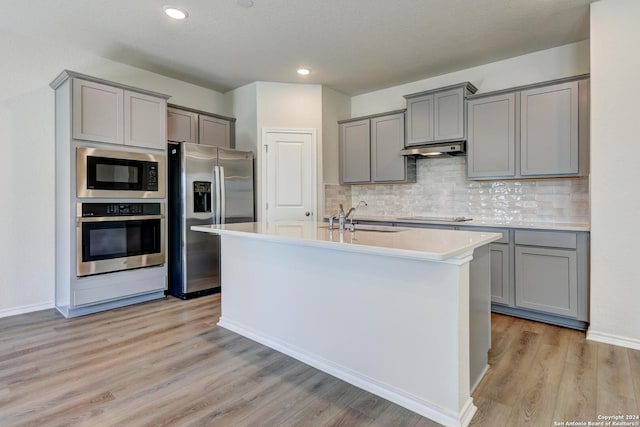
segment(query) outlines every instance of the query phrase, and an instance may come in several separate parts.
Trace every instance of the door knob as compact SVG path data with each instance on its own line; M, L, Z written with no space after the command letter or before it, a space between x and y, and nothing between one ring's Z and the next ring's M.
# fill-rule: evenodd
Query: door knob
M305 216L309 217L310 215L311 217L311 212L310 211L306 211L305 214Z

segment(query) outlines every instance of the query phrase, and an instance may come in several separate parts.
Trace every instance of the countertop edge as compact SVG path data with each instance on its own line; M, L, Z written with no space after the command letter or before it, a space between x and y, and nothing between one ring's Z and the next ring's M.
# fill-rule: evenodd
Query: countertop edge
M495 228L525 229L540 230L565 231L590 232L590 224L568 223L547 223L543 222L537 223L502 223L479 220L461 221L439 221L417 220L412 220L395 217L390 217L360 216L356 215L354 222L362 221L365 222L375 222L404 224L435 225L460 226L464 227ZM328 221L328 215L323 218Z
M388 256L400 258L458 264L463 264L469 261L474 249L485 245L502 238L502 234L487 232L473 232L485 234L484 237L463 247L444 252L428 252L410 249L393 248L370 245L355 245L346 243L329 241L308 239L295 237L227 229L221 228L216 225L194 225L189 228L194 231L221 235L238 236L268 241L301 245L320 248L373 255ZM344 233L352 233L348 231Z

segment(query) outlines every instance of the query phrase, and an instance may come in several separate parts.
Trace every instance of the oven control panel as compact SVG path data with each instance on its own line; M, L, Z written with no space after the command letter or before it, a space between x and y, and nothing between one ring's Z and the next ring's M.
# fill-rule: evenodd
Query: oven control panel
M82 203L81 213L82 217L99 217L122 216L132 216L161 215L161 203Z

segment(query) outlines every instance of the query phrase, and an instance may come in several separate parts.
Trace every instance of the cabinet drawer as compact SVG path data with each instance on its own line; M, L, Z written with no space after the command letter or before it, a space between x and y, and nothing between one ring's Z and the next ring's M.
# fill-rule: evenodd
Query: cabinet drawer
M515 245L521 245L540 246L573 249L577 248L577 237L576 233L566 232L540 231L527 231L515 230Z

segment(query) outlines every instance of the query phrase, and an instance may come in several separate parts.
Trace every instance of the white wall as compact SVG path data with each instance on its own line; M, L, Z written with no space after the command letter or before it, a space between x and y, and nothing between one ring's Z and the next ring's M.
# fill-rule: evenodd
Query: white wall
M406 108L406 102L403 95L419 92L468 81L475 85L478 89L478 93L487 92L581 74L589 72L589 41L580 42L483 65L435 77L356 96L351 99L351 115L355 117Z
M231 115L237 119L235 128L236 134L236 148L242 150L257 152L258 143L257 118L257 83L252 83L226 93L227 102L231 110Z
M640 156L640 107L634 89L638 82L640 63L638 54L640 3L636 0L602 0L591 5L591 201L592 208L591 245L591 321L589 338L634 347L640 349L640 272L637 264L640 254L637 238L640 203L638 160Z
M322 128L322 89L321 85L276 83L264 82L257 82L257 111L258 147L262 147L262 128L304 128L316 130L316 144L317 157L320 161L322 154L322 143L323 139ZM321 193L320 188L322 181L320 162L319 164L316 175L317 175L318 187L317 191L318 197ZM256 162L258 166L258 177L262 176L261 171L262 150L258 150ZM257 207L262 206L261 186L259 181L256 191L257 201ZM316 201L318 209L322 206L320 200Z
M170 102L216 113L230 115L223 94L101 58L87 52L46 42L36 41L0 31L0 51L4 55L0 72L0 139L2 146L0 161L0 194L2 198L0 216L0 317L27 310L53 307L54 296L54 92L48 85L64 68L121 83L172 95Z
M339 92L327 87L322 87L322 115L323 129L322 176L325 184L339 184L339 135L337 121L351 117L350 114L351 105L349 97Z

